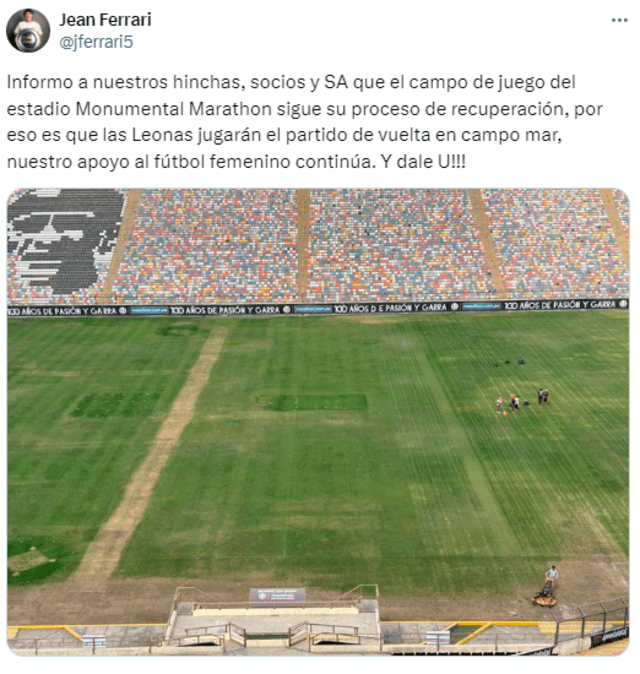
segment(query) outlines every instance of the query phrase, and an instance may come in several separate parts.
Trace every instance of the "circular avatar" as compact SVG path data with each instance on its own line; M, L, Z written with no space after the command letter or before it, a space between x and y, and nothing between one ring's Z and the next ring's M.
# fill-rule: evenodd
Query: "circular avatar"
M25 9L17 12L12 15L7 24L6 31L7 39L14 48L23 53L33 53L39 51L46 43L49 37L50 31L49 23L44 15L36 10L30 9Z

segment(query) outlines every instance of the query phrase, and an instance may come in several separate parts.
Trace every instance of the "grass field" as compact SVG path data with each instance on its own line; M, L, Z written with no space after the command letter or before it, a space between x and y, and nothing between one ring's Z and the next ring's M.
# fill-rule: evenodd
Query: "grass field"
M9 557L36 547L54 561L8 579L11 584L64 579L75 569L98 529L121 500L127 482L144 457L206 339L215 331L226 330L224 347L199 398L196 411L160 477L142 521L123 553L115 576L206 578L251 583L252 579L341 590L363 583L378 583L385 593L409 596L430 591L472 593L490 586L502 593L540 576L549 561L628 556L628 312L277 319L82 319L10 320L8 328L8 406ZM495 415L495 398L520 394L521 411L505 417ZM550 389L550 405L538 407L535 390L540 386Z

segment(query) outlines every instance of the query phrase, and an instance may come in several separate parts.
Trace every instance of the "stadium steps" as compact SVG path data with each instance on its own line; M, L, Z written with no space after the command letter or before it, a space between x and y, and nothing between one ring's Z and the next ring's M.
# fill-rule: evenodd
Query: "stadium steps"
M478 228L480 237L485 253L486 260L492 275L493 283L497 291L499 299L507 299L499 264L495 251L492 238L490 233L481 191L480 189L469 189L468 192L472 208L473 215Z
M177 607L177 615L191 615L192 611L192 602L180 602Z
M613 195L613 190L609 189L601 189L599 190L609 221L611 225L617 242L627 266L629 266L629 243L623 229L620 217Z
M127 199L120 229L107 276L99 302L101 304L108 304L114 301L112 294L114 283L117 277L118 271L125 254L126 245L134 225L136 215L142 196L142 189L132 189L127 191Z
M308 267L309 222L310 218L310 205L311 193L310 189L297 189L298 205L298 299L305 302L307 295L308 277L307 271Z
M375 613L378 609L378 601L374 599L363 599L361 605L360 609L362 613Z

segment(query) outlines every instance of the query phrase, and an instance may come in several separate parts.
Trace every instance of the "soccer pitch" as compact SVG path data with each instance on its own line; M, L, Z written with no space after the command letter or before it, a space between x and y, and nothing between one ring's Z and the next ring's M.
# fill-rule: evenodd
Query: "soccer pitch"
M377 583L387 595L408 596L433 592L471 595L490 586L505 594L539 579L548 561L628 558L629 373L628 312L570 313L180 320L165 318L9 320L8 329L8 538L10 558L34 547L52 561L8 578L11 585L64 580L77 568L91 541L121 501L132 475L143 460L206 341L217 332L224 341L188 423L160 475L140 523L122 553L114 577L184 577L247 583L253 578L276 585L298 585L339 591L364 583ZM520 412L496 416L495 398L520 395ZM536 390L549 388L549 406L537 405Z

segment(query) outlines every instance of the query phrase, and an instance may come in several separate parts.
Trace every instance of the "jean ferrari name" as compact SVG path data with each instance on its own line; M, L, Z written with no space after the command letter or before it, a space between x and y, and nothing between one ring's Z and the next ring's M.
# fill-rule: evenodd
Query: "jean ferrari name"
M68 15L63 13L60 26L141 26L151 26L152 14L150 12L140 15L113 15L106 13L101 13L98 15Z

